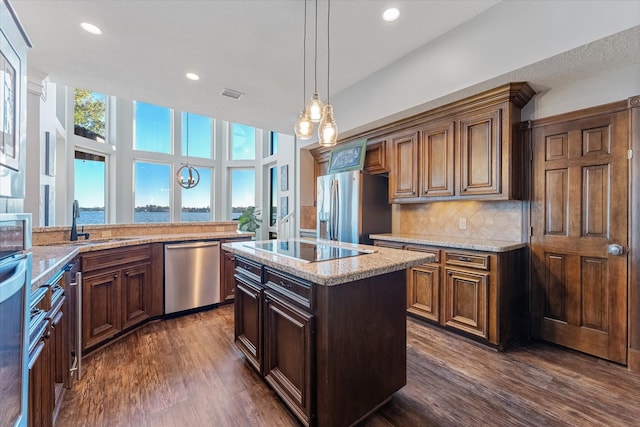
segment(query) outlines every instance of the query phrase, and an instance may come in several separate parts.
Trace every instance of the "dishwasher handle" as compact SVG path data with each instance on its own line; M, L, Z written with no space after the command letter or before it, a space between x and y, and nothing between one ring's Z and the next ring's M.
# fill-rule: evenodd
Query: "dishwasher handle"
M165 244L165 249L187 249L198 248L211 247L215 247L220 245L220 241L213 241L209 242L198 242L192 243L170 244Z

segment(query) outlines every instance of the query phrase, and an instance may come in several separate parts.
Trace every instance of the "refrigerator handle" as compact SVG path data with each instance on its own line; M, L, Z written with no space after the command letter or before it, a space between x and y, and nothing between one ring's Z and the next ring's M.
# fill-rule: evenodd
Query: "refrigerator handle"
M339 180L333 180L331 190L330 218L329 230L329 240L338 240L339 220L339 214L340 210L339 201Z

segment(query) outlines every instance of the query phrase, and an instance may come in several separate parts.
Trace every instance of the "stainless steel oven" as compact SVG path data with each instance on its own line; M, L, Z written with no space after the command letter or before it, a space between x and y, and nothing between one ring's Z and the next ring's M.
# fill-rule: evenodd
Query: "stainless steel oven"
M27 426L27 420L29 320L30 316L29 307L32 259L32 254L25 251L31 248L31 214L0 214L0 392L0 427Z

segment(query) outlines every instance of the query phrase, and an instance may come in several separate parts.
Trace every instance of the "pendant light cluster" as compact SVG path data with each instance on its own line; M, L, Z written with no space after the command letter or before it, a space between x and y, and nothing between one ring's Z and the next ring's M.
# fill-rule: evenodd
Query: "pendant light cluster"
M187 160L186 165L181 166L178 170L176 174L177 182L182 188L189 189L193 188L198 185L200 179L200 175L197 169L189 164L189 114L187 111L186 116L186 148Z
M317 34L318 24L318 1L315 0L315 41L314 64L314 92L309 102L305 105L297 120L294 127L295 133L298 139L305 140L311 138L314 130L314 123L319 123L318 130L319 144L323 146L331 146L336 145L338 132L336 123L333 114L333 109L329 101L330 49L329 29L330 15L330 0L327 0L327 103L323 104L318 93L317 86L317 56L318 50L317 46L318 42ZM307 11L306 4L307 0L303 0L305 3L303 59L303 105L306 91L306 57Z

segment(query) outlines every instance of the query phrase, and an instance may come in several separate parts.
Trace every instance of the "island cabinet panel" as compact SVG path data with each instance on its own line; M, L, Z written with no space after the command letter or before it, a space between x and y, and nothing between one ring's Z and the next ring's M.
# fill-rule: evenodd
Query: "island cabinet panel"
M221 249L220 254L220 301L223 303L232 303L235 296L235 254ZM240 238L238 239L226 239L221 241L221 244L229 242L251 240L247 238Z
M288 406L305 425L309 425L313 412L312 407L314 386L313 381L312 368L314 364L314 316L310 313L300 309L273 290L267 289L264 294L264 371L265 379Z
M263 264L258 272L255 262L236 255L235 337L237 346L245 355L248 362L257 369L304 426L346 426L355 424L389 400L392 394L406 384L406 272L403 270L332 286L318 285Z
M235 341L240 350L244 353L248 361L259 373L263 374L263 360L262 356L263 348L262 342L263 322L262 308L263 294L263 286L238 273L235 277L236 288L235 297Z
M161 308L162 282L158 276L158 261L156 245L140 245L131 247L102 250L88 253L82 256L83 285L82 300L82 350L90 350L112 338L152 317L162 314ZM151 263L155 259L155 265Z

